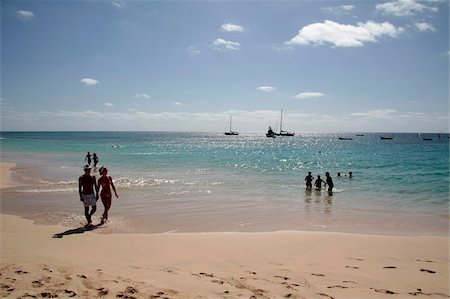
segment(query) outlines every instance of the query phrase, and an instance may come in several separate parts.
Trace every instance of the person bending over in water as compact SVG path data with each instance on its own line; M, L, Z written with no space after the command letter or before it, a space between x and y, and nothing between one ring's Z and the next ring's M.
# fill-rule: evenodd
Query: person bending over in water
M322 183L326 184L326 182L321 179L320 175L318 175L316 180L314 184L314 185L316 188L316 190L321 190L322 184Z
M108 170L104 167L102 167L100 171L101 176L98 181L99 190L101 189L100 195L104 206L105 210L102 217L101 223L103 224L108 221L108 212L111 206L111 198L112 200L111 188L111 186L117 199L119 197L117 194L112 178L109 176L107 176ZM98 194L97 197L98 199Z
M308 174L305 178L306 184L306 188L308 189L312 189L312 182L314 178L313 177L311 174L311 172L308 172Z
M84 170L85 174L79 177L79 189L80 201L84 202L85 216L88 222L87 225L88 226L92 225L92 216L96 211L96 202L98 198L98 189L95 176L90 176L91 169L89 165L84 165ZM93 207L89 213L89 206ZM94 190L96 191L96 195L94 194Z
M326 172L326 181L325 185L328 185L328 192L331 193L334 186L333 181L329 173L330 172Z

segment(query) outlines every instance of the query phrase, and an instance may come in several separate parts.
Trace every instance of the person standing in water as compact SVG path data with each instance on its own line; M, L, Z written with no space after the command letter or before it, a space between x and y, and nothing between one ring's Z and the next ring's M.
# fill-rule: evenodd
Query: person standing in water
M108 221L108 212L111 206L112 197L111 190L111 186L117 199L119 197L116 191L112 178L109 176L107 176L108 171L105 167L101 167L100 172L101 176L98 181L99 191L101 188L100 194L102 202L104 206L105 210L102 217L101 224L103 224ZM98 196L97 194L97 198L98 200Z
M99 159L96 153L93 153L93 157L94 167L95 169L99 161Z
M96 202L98 198L98 189L95 176L91 176L90 171L91 173L91 167L85 164L84 169L85 174L79 177L79 189L80 201L82 201L84 205L85 215L87 222L87 226L92 225L92 217L96 210ZM92 207L90 212L89 209L90 205ZM93 194L95 189L96 194L97 195Z
M311 174L311 172L308 172L308 174L305 178L306 184L306 188L308 189L312 189L312 182L314 178L313 177Z
M90 152L87 152L87 154L84 161L87 162L87 163L90 167L91 161L91 156Z
M321 179L320 175L318 175L316 180L314 184L314 185L316 188L316 190L321 190L322 183L326 184L326 182Z
M326 181L325 185L328 185L328 192L331 193L334 186L333 181L329 173L330 172L326 172Z

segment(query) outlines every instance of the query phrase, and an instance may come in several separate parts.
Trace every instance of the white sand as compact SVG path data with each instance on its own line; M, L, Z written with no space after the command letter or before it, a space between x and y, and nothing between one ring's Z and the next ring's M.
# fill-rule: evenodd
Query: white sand
M0 296L5 295L16 297L46 293L64 297L76 293L78 297L92 298L107 293L109 297L126 295L130 298L150 298L154 296L173 298L269 298L383 298L394 292L396 298L404 298L416 295L427 295L437 298L448 298L449 266L448 237L403 237L301 232L252 233L164 234L147 235L129 234L96 234L95 230L76 233L68 233L60 238L51 238L56 233L62 233L68 230L61 226L34 225L31 221L12 216L2 215L1 230L2 251L1 256Z

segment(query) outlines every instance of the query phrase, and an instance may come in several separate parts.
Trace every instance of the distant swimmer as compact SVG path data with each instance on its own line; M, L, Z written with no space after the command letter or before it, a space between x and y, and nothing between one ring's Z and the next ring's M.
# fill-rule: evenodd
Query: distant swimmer
M96 202L98 198L98 189L95 176L91 176L90 171L91 173L91 167L85 164L84 169L85 174L79 177L79 191L80 199L84 204L85 215L87 222L87 226L92 225L92 217L96 210ZM93 207L89 213L89 206ZM95 189L96 194L97 195L93 194Z
M312 182L314 178L313 177L311 174L311 172L308 172L308 174L305 178L306 184L306 188L308 189L312 189Z
M99 159L96 153L93 153L93 155L94 169L96 167L99 161Z
M111 188L111 186L117 199L119 197L116 191L116 189L114 185L113 180L110 176L107 176L108 171L107 168L103 167L100 170L100 172L101 176L98 181L98 185L99 191L101 188L100 194L102 202L104 206L105 210L102 217L101 223L103 224L108 221L108 212L111 206L112 199ZM97 194L97 198L98 200L98 196Z
M320 175L318 175L316 180L315 181L314 185L316 189L317 190L321 190L322 186L322 183L326 184L326 182L321 179Z
M341 177L341 173L339 171L337 174L337 177Z
M349 178L352 178L352 172L350 170L349 174Z
M87 152L87 154L84 161L87 162L88 165L92 164L91 163L91 156L90 152Z
M324 184L328 185L328 192L331 193L334 186L333 181L329 173L330 172L326 172L326 183Z

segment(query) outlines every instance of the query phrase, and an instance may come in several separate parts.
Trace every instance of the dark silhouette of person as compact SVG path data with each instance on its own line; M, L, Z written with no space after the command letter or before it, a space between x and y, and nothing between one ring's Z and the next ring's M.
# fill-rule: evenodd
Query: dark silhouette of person
M82 201L84 205L85 215L87 222L87 226L92 225L92 217L96 210L96 202L98 198L98 189L95 176L90 176L91 169L89 165L84 165L84 170L85 174L79 177L79 189L80 201ZM92 207L90 212L89 209L90 205ZM95 189L96 194L93 193Z
M352 178L352 172L350 170L349 174L349 178Z
M100 195L101 199L105 209L102 218L101 223L103 224L108 221L108 212L111 206L112 199L111 188L111 186L117 199L119 197L117 194L112 178L109 176L107 176L108 171L106 167L102 167L100 172L101 176L98 181L98 185L99 191L101 188ZM98 199L98 194L97 197Z
M90 167L91 161L91 156L90 152L87 152L87 154L84 161L87 162L87 163Z
M326 184L326 182L321 179L320 175L318 175L316 180L315 181L314 186L315 186L317 190L321 190L322 184L322 183Z
M93 155L94 169L96 167L99 161L99 159L96 153L93 153Z
M329 173L330 172L326 172L326 185L328 185L328 192L331 193L334 186L333 181Z
M314 178L313 177L311 174L311 172L308 172L308 174L305 178L306 183L306 187L307 189L311 189L312 187L312 182Z

